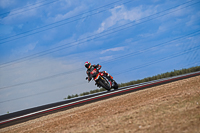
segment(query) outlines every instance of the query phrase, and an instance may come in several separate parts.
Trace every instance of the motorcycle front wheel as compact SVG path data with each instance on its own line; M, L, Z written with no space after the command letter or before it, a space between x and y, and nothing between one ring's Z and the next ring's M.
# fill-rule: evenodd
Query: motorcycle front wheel
M106 90L110 91L111 89L109 82L103 77L101 77L98 81L99 85L106 89Z

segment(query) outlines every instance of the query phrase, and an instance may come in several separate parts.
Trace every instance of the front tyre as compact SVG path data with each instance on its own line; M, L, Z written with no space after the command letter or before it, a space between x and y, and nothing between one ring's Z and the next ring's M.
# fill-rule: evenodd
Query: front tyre
M110 91L111 89L109 82L102 77L103 78L100 78L98 82L99 82L99 86L100 85L107 90Z

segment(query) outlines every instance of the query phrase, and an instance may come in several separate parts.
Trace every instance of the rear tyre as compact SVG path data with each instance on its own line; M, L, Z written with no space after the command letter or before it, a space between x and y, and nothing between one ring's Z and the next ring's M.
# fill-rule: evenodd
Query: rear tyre
M118 85L114 80L114 86L113 87L115 90L118 89Z

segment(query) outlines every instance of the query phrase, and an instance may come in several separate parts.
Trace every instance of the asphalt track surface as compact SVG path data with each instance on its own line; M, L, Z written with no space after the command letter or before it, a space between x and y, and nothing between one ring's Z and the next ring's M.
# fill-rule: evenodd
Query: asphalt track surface
M78 97L71 99L63 101L45 105L28 109L0 116L0 128L6 127L33 119L38 118L42 116L61 111L69 109L75 107L94 102L101 100L106 99L117 96L145 89L155 86L162 85L160 84L165 84L170 82L177 81L183 79L200 75L200 71L196 72L195 72L177 76L151 81L124 87L120 88L116 90L100 92L98 93L92 94L85 96Z

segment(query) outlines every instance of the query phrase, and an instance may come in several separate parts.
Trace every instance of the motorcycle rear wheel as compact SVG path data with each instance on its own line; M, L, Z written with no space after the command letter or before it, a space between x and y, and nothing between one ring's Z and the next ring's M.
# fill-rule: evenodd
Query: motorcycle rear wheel
M114 86L113 87L115 90L118 89L118 85L114 80Z

